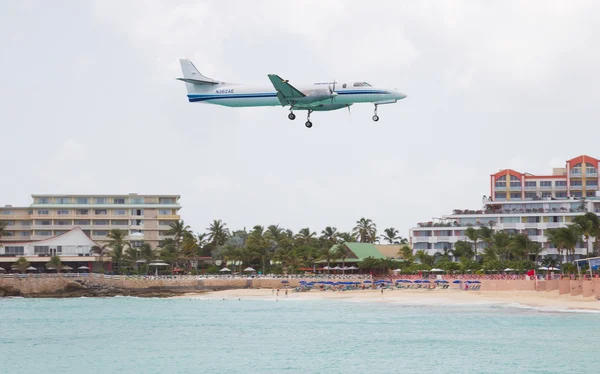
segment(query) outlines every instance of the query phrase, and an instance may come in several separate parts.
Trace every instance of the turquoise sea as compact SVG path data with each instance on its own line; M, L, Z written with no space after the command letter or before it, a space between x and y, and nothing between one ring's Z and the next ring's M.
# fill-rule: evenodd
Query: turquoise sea
M342 373L537 373L598 372L600 365L597 342L600 332L600 314L580 312L550 312L533 309L494 305L462 306L419 305L321 300L218 300L118 298L98 299L0 299L0 373Z

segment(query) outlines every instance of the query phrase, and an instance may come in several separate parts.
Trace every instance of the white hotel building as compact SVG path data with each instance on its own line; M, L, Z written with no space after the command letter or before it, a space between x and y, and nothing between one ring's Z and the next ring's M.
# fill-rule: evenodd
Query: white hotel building
M600 213L600 199L598 195L599 176L598 172L599 160L585 155L566 161L565 168L554 168L552 175L534 175L527 173L521 173L510 169L502 170L490 176L490 196L484 198L482 210L463 210L457 209L451 214L429 222L422 222L410 230L410 240L414 250L425 250L430 254L442 253L445 248L451 250L458 240L469 241L465 236L465 230L470 227L488 226L495 230L503 230L510 233L520 233L528 235L532 240L540 243L543 249L542 256L551 255L558 256L558 252L547 240L545 233L546 229L568 226L575 216L588 212ZM587 252L580 242L575 253L576 259Z

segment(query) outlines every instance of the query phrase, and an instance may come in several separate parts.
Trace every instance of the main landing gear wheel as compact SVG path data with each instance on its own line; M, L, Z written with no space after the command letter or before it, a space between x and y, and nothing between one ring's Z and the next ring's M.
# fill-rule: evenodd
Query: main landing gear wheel
M377 104L374 104L375 109L374 110L374 114L372 118L373 121L377 122L379 119L378 114L377 116L377 111L378 107Z
M305 124L305 125L307 128L311 128L313 124L312 123L312 122L308 120Z
M294 113L290 112L288 115L288 119L293 120L295 120L296 116Z

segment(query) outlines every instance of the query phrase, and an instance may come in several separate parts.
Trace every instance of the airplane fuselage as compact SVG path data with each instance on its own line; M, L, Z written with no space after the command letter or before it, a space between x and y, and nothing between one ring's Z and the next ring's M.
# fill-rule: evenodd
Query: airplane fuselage
M350 84L337 83L333 96L330 90L332 83L324 83L307 86L298 86L299 90L306 94L305 98L298 100L297 109L330 110L334 110L357 103L392 103L406 96L393 90L383 89L372 87L354 87ZM282 106L273 87L255 87L243 85L229 84L225 83L213 86L202 92L188 93L189 102L198 102L233 107L278 106Z

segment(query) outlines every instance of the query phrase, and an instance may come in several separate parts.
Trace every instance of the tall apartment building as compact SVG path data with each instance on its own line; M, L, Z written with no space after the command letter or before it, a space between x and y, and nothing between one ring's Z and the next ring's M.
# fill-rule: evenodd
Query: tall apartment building
M490 196L483 199L483 206L480 210L455 209L453 213L428 222L422 222L410 230L410 239L414 250L424 250L431 254L442 253L444 249L451 250L457 241L468 241L464 231L469 227L487 226L497 231L501 230L510 233L520 233L528 235L530 239L540 243L543 249L542 256L558 256L558 251L547 239L545 234L547 229L567 226L575 216L588 212L600 213L600 200L598 193L599 176L597 159L583 155L567 161L564 168L554 168L552 175L536 175L518 172L511 169L502 170L490 176ZM588 251L580 242L575 253L579 258Z
M133 247L138 247L145 242L156 248L160 240L164 239L171 223L180 219L178 212L181 207L179 203L180 195L140 195L133 193L124 195L32 195L33 203L28 207L13 207L9 205L0 208L0 220L6 224L4 236L0 240L0 244L6 245L14 242L37 241L63 234L77 226L93 240L100 243L107 240L107 234L112 229L121 229L128 233L127 239Z

